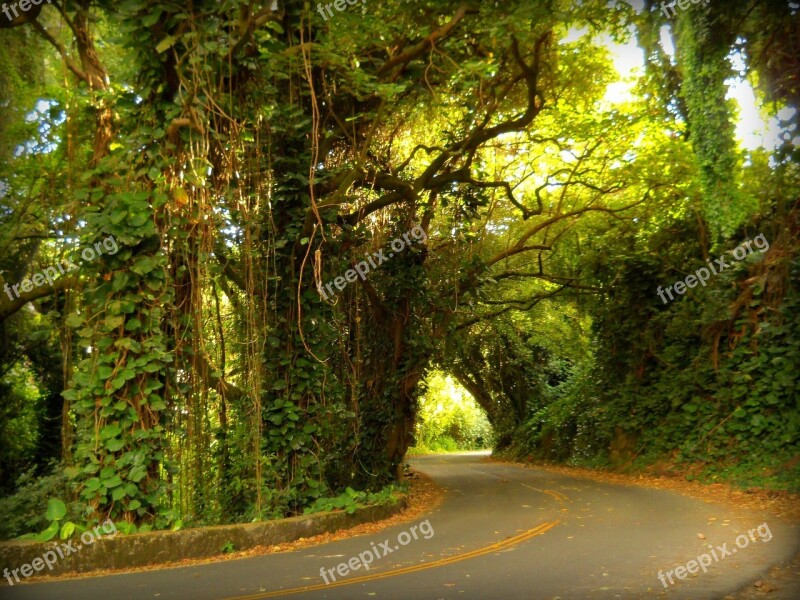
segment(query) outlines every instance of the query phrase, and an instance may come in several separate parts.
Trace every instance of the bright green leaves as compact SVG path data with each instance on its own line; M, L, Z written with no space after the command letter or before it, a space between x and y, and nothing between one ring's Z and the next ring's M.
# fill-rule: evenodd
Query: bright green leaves
M349 514L353 514L358 507L365 506L392 503L394 500L394 496L401 488L393 484L389 484L377 492L369 492L357 491L350 487L346 487L345 491L334 497L323 497L319 498L310 506L304 510L304 514L310 514L325 511L343 510ZM309 485L314 484L313 487L316 487L316 482L310 481Z
M78 529L75 523L71 522L65 522L61 528L59 535L60 538L64 540L69 539Z
M48 500L45 518L52 523L46 529L38 534L31 536L25 536L40 542L48 541L60 534L60 539L67 539L75 533L79 528L73 523L69 521L61 524L67 513L67 508L64 502L59 499L52 498Z
M60 527L59 523L57 521L53 521L46 530L35 536L35 541L39 542L43 542L48 541L52 539L58 534Z
M63 519L67 511L66 506L63 501L56 499L49 499L46 514L46 518L51 521L57 521Z
M122 480L120 476L115 473L110 477L101 481L102 484L107 488L114 488L122 485Z
M493 439L493 433L484 411L466 391L450 377L437 370L431 372L425 383L425 391L418 401L417 418L415 432L416 449L436 452L440 451L473 450L489 448ZM504 349L503 354L505 359L511 358L511 353ZM476 365L476 369L482 369L484 365Z
M156 52L160 53L164 52L170 48L176 43L177 39L176 37L171 35L167 35L157 44L156 48Z

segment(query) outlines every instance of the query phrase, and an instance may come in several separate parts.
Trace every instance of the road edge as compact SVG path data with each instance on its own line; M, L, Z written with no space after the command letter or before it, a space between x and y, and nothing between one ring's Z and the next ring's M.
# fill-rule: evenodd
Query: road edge
M61 540L42 543L29 541L10 541L0 543L0 569L19 570L24 565L30 565L37 559L42 564L41 557L48 552L57 552L57 546L65 556L52 563L52 569L42 567L29 578L20 578L21 582L50 580L59 576L84 575L96 572L123 571L139 568L161 568L181 565L187 561L217 558L229 548L238 552L260 547L291 543L301 539L331 533L369 523L381 521L404 511L410 502L407 494L396 494L389 500L380 504L357 508L352 514L341 511L324 512L264 522L195 528L176 531L158 531L98 538L90 545L83 546L78 539L70 542L73 548L71 552Z

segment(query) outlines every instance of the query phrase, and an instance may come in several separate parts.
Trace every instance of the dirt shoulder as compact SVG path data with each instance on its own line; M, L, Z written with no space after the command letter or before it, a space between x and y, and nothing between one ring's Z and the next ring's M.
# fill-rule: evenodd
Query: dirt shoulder
M631 474L562 465L549 463L512 461L512 459L491 457L486 457L486 461L524 466L550 472L589 479L601 482L634 485L674 491L709 502L721 503L735 508L767 512L778 518L794 524L800 523L800 495L788 492L757 489L740 489L728 484L722 483L705 484L697 481L688 481L680 477L663 475L651 475L640 473Z

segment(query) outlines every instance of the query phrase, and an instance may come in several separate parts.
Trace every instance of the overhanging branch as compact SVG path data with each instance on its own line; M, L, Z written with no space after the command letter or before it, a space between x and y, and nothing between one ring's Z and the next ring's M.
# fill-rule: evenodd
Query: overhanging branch
M523 304L517 305L510 305L498 310L475 316L463 322L456 326L455 332L469 327L483 320L494 318L512 310L526 312L543 300L551 298L562 292L569 286L563 285L558 288L550 292L535 296Z

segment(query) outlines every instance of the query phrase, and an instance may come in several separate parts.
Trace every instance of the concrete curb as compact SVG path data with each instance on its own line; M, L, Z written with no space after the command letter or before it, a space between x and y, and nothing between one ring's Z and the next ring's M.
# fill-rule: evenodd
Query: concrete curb
M82 544L79 537L72 540L74 552L69 554L60 539L47 542L13 541L0 543L0 570L20 569L23 565L29 565L38 558L37 564L42 565L41 556L59 546L64 548L63 555L48 569L45 564L31 574L36 577L156 565L176 562L186 559L204 559L222 554L222 547L230 543L236 551L295 541L299 539L350 528L360 524L382 520L400 512L408 505L406 495L395 496L395 502L359 508L352 515L342 511L320 513L264 522L196 528L177 531L159 531L97 538L91 545ZM0 585L7 584L5 577L0 577ZM20 570L19 580L25 581Z

